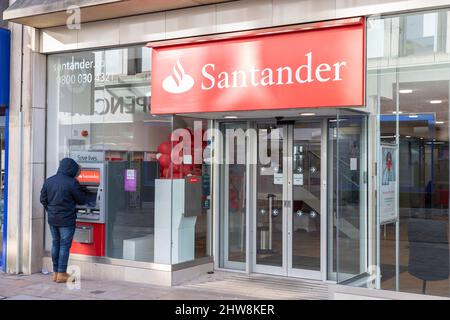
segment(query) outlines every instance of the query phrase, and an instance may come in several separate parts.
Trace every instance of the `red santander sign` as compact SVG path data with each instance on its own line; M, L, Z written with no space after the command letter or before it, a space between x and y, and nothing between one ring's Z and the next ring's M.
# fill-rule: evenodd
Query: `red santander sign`
M321 107L355 107L364 105L364 19L357 19L358 23L352 23L327 28L268 34L241 38L153 48L152 65L151 114L158 114L266 110Z

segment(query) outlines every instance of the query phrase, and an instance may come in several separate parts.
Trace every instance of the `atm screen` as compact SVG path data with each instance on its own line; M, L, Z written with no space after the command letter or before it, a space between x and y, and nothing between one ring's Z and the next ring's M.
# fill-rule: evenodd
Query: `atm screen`
M100 183L100 170L98 169L91 169L85 168L87 169L82 168L77 178L80 184L89 185L99 185Z

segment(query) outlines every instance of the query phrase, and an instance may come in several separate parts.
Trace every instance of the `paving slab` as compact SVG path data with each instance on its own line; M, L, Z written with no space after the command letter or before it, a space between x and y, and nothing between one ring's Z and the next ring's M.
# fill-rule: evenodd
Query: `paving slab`
M282 277L265 277L233 273L220 271L213 274L205 274L197 278L176 286L170 287L136 283L82 278L80 284L80 288L70 288L65 284L59 284L52 281L51 274L11 275L0 273L0 300L43 300L47 299L58 300L208 300L283 299L325 299L328 295L328 286L322 282L317 282L289 279Z

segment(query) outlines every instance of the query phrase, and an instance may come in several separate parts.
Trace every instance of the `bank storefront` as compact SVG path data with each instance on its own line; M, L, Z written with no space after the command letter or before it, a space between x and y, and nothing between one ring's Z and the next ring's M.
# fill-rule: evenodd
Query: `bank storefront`
M41 51L46 54L46 177L55 173L61 157L72 157L83 167L78 181L90 192L90 202L78 208L78 221L71 261L83 275L171 285L215 269L329 281L348 294L355 288L372 288L445 297L450 297L448 225L449 171L449 103L450 57L449 8L379 16L366 15L308 23L284 23L274 26L235 32L184 33L178 37L140 37L114 45L96 45L95 31L82 27L74 50L63 27L44 29L41 33ZM50 232L46 229L44 266L50 267ZM138 25L146 15L126 18Z

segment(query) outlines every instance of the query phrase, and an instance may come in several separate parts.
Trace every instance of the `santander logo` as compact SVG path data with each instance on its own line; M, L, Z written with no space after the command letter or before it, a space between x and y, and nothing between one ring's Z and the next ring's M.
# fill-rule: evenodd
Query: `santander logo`
M242 88L251 87L267 87L276 86L307 85L314 82L323 83L329 82L342 81L342 69L347 68L347 61L335 61L328 63L321 61L315 61L312 51L304 54L304 58L300 57L297 65L281 65L274 68L264 67L257 67L254 65L246 65L243 69L227 70L218 70L216 64L210 63L203 65L201 72L202 76L200 90L205 91L216 89ZM162 83L163 89L167 92L175 94L183 93L189 91L194 85L195 81L190 75L186 74L179 60L178 59L172 70L172 74L165 78Z
M163 80L162 85L164 90L170 93L177 94L186 92L190 90L194 85L194 79L190 75L186 74L179 60L178 59L175 65L172 70L172 74L167 77Z

